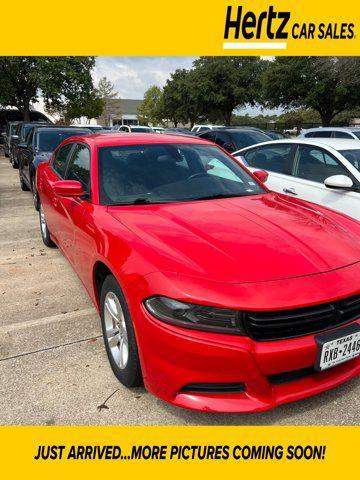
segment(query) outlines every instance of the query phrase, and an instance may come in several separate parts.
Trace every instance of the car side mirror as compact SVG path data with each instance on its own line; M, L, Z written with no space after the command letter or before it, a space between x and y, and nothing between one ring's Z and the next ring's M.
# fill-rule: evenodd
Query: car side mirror
M17 147L21 149L23 149L27 148L27 144L25 143L18 143Z
M55 182L53 189L54 189L54 193L58 196L63 197L70 197L74 198L79 197L85 194L85 192L80 182L79 181L69 180L61 180L63 181L59 181Z
M327 188L334 189L339 189L346 190L353 189L354 185L352 179L345 175L335 175L329 177L325 179L324 184Z
M235 152L236 148L232 143L225 143L223 146L224 149L230 153L231 153Z
M256 170L258 171L254 171L253 174L255 177L263 183L265 183L267 180L269 175L267 171L263 170Z

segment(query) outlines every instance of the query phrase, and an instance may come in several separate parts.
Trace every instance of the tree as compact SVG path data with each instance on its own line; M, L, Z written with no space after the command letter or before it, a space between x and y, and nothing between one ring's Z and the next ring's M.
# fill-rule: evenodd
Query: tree
M261 76L267 63L258 57L201 57L193 63L194 69L193 80L196 87L196 104L199 112L211 121L215 123L220 122L230 125L233 111L237 108L247 105L254 105L260 101L260 94Z
M199 106L197 100L197 88L194 70L177 69L171 76L164 87L163 92L163 112L164 116L173 122L176 127L179 122L185 124L190 123L191 128L202 116L199 110Z
M311 108L319 113L323 125L328 126L337 114L346 110L360 106L360 58L356 57L278 57L270 63L263 75L263 91L264 105L271 108L275 107L292 108Z
M140 123L148 124L149 123L156 124L162 121L163 117L162 108L162 91L158 86L153 85L146 91L144 95L144 99L138 109Z
M94 89L86 98L81 99L81 101L71 101L58 107L54 106L50 106L48 110L50 114L60 117L58 123L63 124L71 124L75 120L85 117L89 120L100 116L103 112L105 101L99 95L98 91Z
M107 98L117 98L118 96L117 92L114 91L114 84L110 82L107 78L108 77L103 77L99 80L97 89L99 93L100 98L106 99Z
M46 107L61 109L70 103L80 104L92 95L93 85L91 71L95 63L95 57L71 57L0 57L0 105L18 108L26 120L30 119L30 106L42 96Z

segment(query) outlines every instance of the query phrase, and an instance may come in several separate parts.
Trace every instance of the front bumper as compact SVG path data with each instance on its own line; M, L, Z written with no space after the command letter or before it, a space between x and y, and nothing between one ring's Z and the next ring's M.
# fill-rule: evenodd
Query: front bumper
M213 412L252 412L265 410L327 390L359 375L360 371L360 358L354 359L320 373L312 370L317 354L317 347L313 335L277 341L257 342L248 337L188 330L160 322L149 314L142 305L142 300L148 296L161 293L182 300L188 299L179 289L180 282L167 281L155 274L151 274L146 282L132 285L129 305L134 321L145 385L147 389L164 400L180 407ZM329 281L327 290L319 288L323 278L311 278L311 289L308 278L277 282L272 292L268 283L254 287L238 285L222 292L224 299L219 304L237 308L226 295L233 297L234 289L238 289L238 298L248 293L247 298L251 306L255 300L249 293L254 292L262 309L272 297L274 309L289 308L289 302L298 299L294 308L308 304L330 301L359 293L359 289L350 289L355 275L359 275L359 265L326 275ZM205 393L183 390L188 384L227 384L244 384L245 391ZM205 284L201 282L201 292L193 281L191 297L193 301L206 304L206 299L201 297ZM214 298L208 285L207 294ZM359 319L351 323L360 323Z

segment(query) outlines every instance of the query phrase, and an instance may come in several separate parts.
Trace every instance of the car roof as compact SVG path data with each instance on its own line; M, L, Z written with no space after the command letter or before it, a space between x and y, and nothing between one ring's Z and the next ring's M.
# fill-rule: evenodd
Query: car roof
M35 126L35 127L37 131L44 130L49 131L56 131L67 132L67 131L79 133L79 131L81 135L81 132L90 133L90 129L85 128L73 127L51 126L49 127L41 125Z
M319 138L303 138L285 139L263 142L240 149L231 155L235 155L242 150L246 150L261 146L269 145L288 144L297 144L312 145L321 147L328 146L338 151L354 149L355 150L360 149L360 143L355 140L347 139L320 138Z
M351 131L360 129L360 127L318 127L314 128L310 128L305 130L304 133L310 132L313 131L336 131Z
M151 144L174 144L178 143L183 144L198 144L209 145L209 141L200 138L195 136L181 135L168 135L166 134L160 135L156 133L122 133L120 136L118 133L102 134L97 134L80 136L76 136L77 139L85 142L96 147L111 146Z

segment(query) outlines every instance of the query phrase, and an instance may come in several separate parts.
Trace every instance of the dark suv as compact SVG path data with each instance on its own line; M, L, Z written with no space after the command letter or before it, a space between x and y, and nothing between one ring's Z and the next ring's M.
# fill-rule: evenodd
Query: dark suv
M35 209L38 209L38 198L35 186L35 177L37 166L41 163L49 160L53 152L62 141L70 137L81 135L93 134L92 131L84 128L74 127L44 126L33 127L29 132L25 142L18 143L19 175L21 190L31 190L33 193Z
M3 143L4 139L3 133L5 133L6 127L9 122L19 122L24 121L23 115L19 110L15 109L0 109L0 143ZM46 117L43 113L36 111L30 111L30 121L34 122L43 122L52 123L49 118Z
M10 144L12 135L16 133L15 132L16 128L19 123L19 121L15 121L7 123L5 131L2 134L4 145L4 153L6 157L9 157L10 151Z
M217 144L226 150L231 153L251 145L263 142L270 141L270 137L261 131L251 128L223 128L219 129L214 129L198 135L201 138L209 140Z
M28 134L31 129L35 126L42 125L46 126L49 124L42 122L43 123L33 122L19 122L16 127L14 132L11 136L10 141L10 147L9 152L10 162L14 168L18 168L18 156L19 152L18 145L26 143Z

